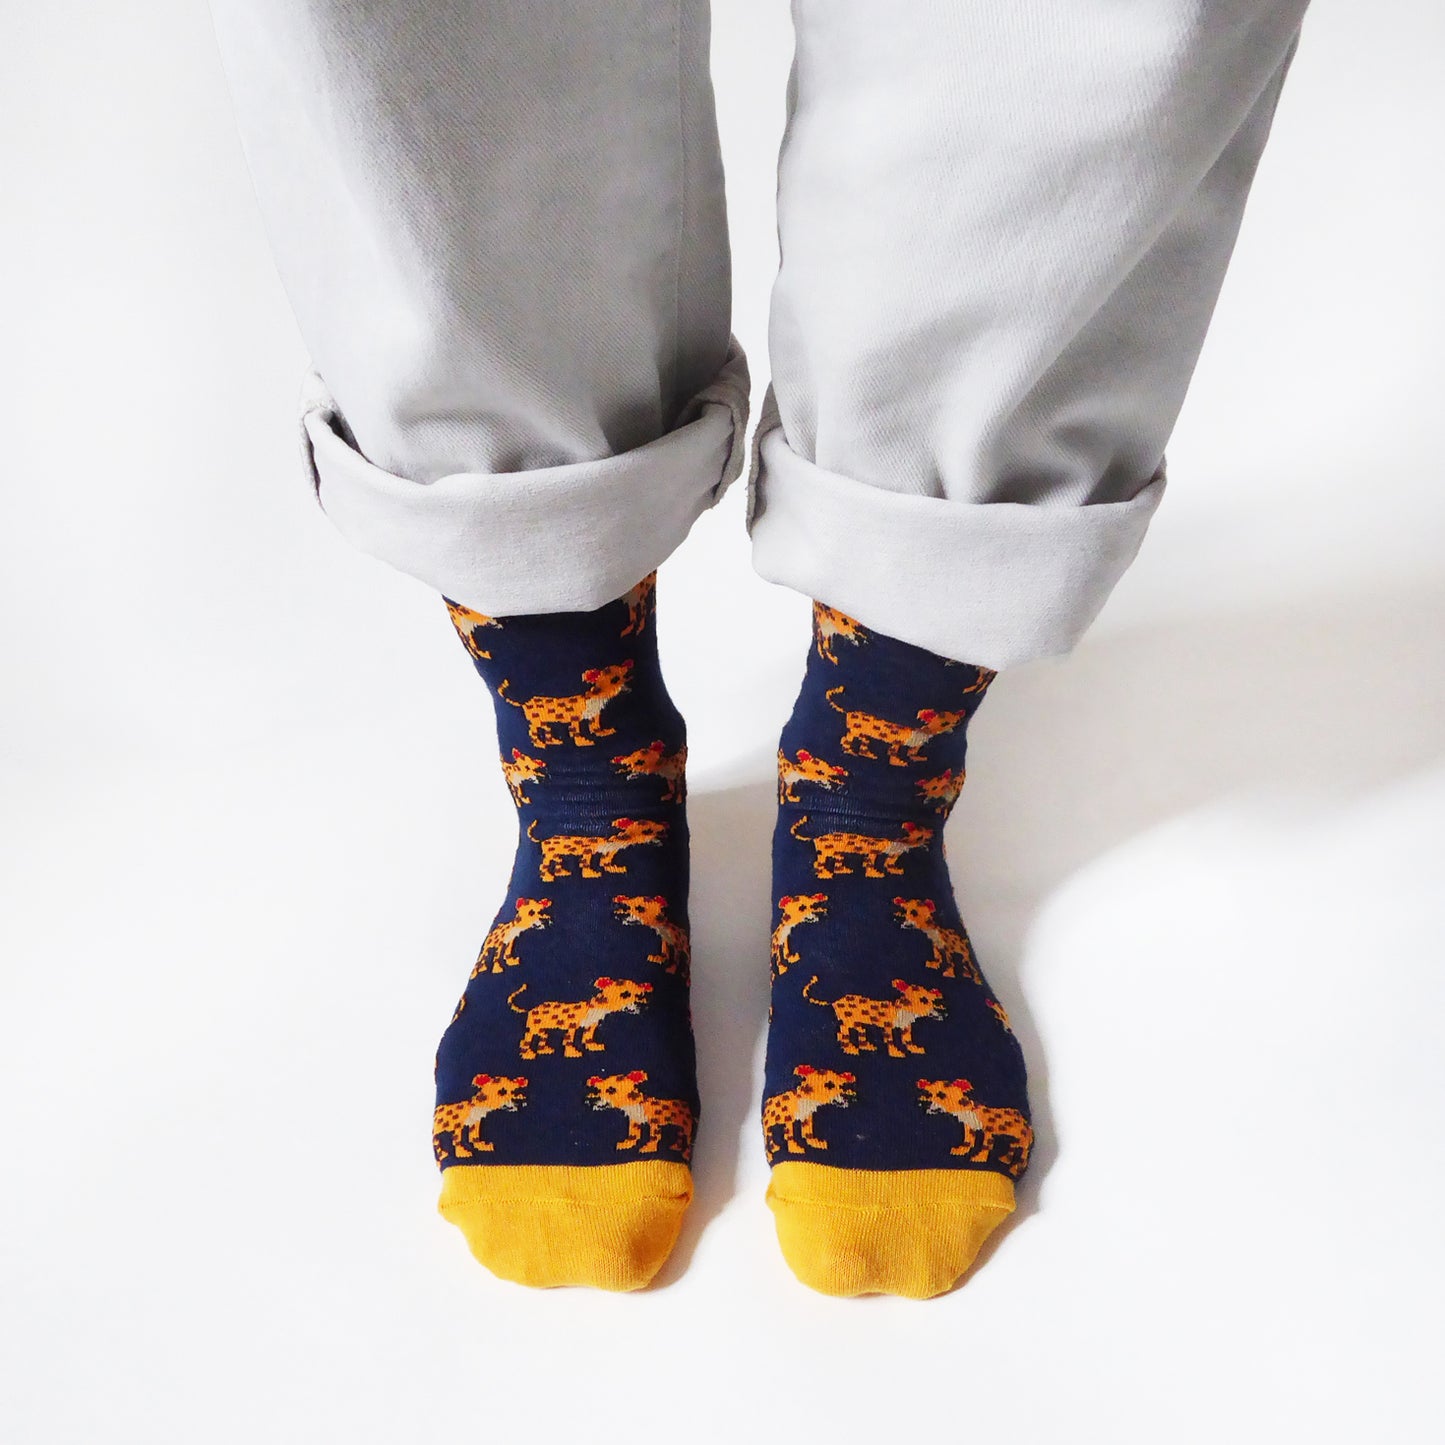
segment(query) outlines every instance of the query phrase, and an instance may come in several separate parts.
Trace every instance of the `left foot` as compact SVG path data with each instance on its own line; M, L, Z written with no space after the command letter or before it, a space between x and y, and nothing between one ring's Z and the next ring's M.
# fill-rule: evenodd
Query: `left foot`
M799 696L780 740L779 765L783 784L774 841L774 977L763 1118L772 1175L768 1196L787 1263L804 1283L829 1294L890 1293L923 1298L946 1291L966 1271L989 1232L1014 1208L1014 1182L1025 1169L1032 1143L1023 1055L978 966L956 906L943 852L943 828L963 782L966 728L994 674L871 631L841 613L815 605L814 640Z

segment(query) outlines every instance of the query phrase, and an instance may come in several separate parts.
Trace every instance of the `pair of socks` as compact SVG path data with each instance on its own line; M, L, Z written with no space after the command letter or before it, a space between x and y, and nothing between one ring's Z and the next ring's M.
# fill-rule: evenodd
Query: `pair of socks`
M672 1249L693 1190L689 1164L699 1116L689 1001L686 728L662 681L655 638L655 575L594 612L488 618L448 600L452 622L494 700L502 766L519 814L519 845L507 891L437 1053L433 1143L442 1174L441 1213L461 1229L475 1258L499 1276L533 1286L585 1285L623 1291L647 1285ZM967 725L994 675L878 634L818 602L804 680L778 746L779 805L773 845L772 989L761 1132L772 1168L768 1196L784 1258L802 1282L827 1294L887 1293L922 1298L950 1289L1009 1210L1031 1146L1023 1055L980 970L955 904L943 852L943 826L963 784Z

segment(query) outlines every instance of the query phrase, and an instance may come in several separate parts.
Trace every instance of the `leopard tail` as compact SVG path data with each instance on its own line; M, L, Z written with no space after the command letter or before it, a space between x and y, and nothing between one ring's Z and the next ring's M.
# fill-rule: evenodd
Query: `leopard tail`
M833 701L835 694L841 694L844 690L843 684L827 690L825 693L825 697L831 707L835 710L845 715L849 710Z
M509 679L503 679L499 684L497 688L497 695L501 697L511 705L518 708L522 708L526 705L508 696L506 691L509 686Z
M527 837L532 841L536 842L539 841L534 834L533 830L537 824L538 820L534 818L529 824L526 833Z
M834 1006L830 1003L816 998L809 993L809 989L820 980L815 974L802 989L802 996L809 1002L822 1007L829 1008Z
M792 824L789 831L793 836L801 841L808 841L810 835L801 834L798 830L808 819L808 815L802 815Z
M528 1011L517 1007L513 1001L518 996L529 986L525 983L508 995L507 1000L509 1007L513 1011L524 1016Z

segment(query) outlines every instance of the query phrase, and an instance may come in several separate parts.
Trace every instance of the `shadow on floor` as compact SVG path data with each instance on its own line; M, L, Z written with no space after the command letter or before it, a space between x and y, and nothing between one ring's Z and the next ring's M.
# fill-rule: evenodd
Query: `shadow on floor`
M1156 825L1229 796L1266 792L1329 808L1408 776L1445 755L1445 588L1401 586L1185 621L1090 640L1070 658L1003 673L971 728L968 786L948 830L949 855L965 918L989 941L981 963L1011 1013L1028 1061L1037 1146L1010 1227L1038 1209L1039 1190L1057 1151L1049 1100L1047 1058L1025 1002L1028 930L1050 893L1086 865ZM693 851L694 1008L705 1115L695 1162L696 1198L668 1276L684 1268L699 1235L734 1193L741 1147L760 1148L750 1065L765 1030L768 998L769 852L774 803L771 740L761 740L756 762L690 797ZM1003 1228L984 1249L982 1264L1009 1230Z

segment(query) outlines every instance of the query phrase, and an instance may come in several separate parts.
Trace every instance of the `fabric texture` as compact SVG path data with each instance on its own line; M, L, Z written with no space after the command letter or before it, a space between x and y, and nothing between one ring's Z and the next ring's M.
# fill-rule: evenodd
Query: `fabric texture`
M455 627L494 701L504 774L519 812L519 845L507 890L437 1054L433 1144L445 1180L441 1208L464 1232L475 1255L497 1272L533 1284L589 1283L624 1289L644 1283L638 1260L660 1266L691 1191L687 1170L699 1112L689 1006L688 833L685 812L686 726L667 694L658 664L653 616L655 578L650 576L623 597L594 611L491 618L447 600ZM666 1167L614 1173L618 1166L653 1162ZM631 1241L618 1255L618 1229Z
M1134 556L1164 488L1164 449L1199 353L1305 10L1304 0L1161 0L1145 6L1035 0L900 0L882 15L868 0L793 0L794 47L777 181L779 263L768 320L769 379L750 453L747 506L753 563L763 576L844 610L870 627L960 661L999 667L1072 648ZM704 0L592 0L550 8L503 0L456 6L299 0L211 0L243 142L280 271L314 364L302 401L305 463L322 508L354 543L484 614L594 609L665 558L743 468L748 365L730 330L730 259Z
M778 750L779 805L773 844L772 990L762 1120L770 1164L794 1163L785 1187L770 1189L784 1248L807 1246L806 1282L828 1279L836 1292L916 1292L922 1285L892 1277L884 1221L908 1218L939 1250L911 1239L906 1248L958 1265L958 1230L981 1239L1012 1205L1012 1184L1026 1169L1033 1142L1024 1059L1005 1010L987 984L958 911L943 849L943 828L965 782L967 726L995 675L864 628L847 615L815 602L813 643L796 703L783 729ZM990 1172L1008 1186L957 1195L931 1177L946 1170ZM876 1180L839 1198L838 1171L883 1171L900 1176L888 1189ZM878 1266L870 1275L856 1266L863 1235ZM823 1266L831 1250L843 1261L841 1277ZM949 1208L931 1213L929 1198Z

